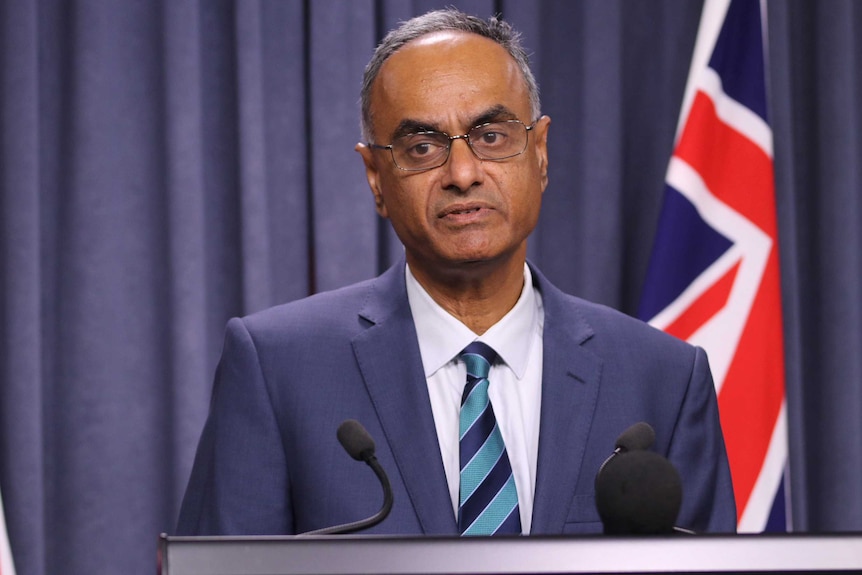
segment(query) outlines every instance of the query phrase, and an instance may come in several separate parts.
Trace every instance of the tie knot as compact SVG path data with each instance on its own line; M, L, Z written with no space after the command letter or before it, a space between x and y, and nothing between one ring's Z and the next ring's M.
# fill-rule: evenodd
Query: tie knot
M487 379L491 365L497 357L497 353L489 346L482 342L476 341L469 344L460 354L460 358L466 363L468 374L480 379Z

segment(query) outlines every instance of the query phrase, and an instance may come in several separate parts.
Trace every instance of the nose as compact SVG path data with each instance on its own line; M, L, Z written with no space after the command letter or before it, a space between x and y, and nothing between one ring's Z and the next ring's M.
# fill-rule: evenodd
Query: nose
M450 151L447 163L442 167L445 171L442 184L444 188L462 193L483 182L484 176L483 162L474 154L467 141L466 137L452 139L450 146Z

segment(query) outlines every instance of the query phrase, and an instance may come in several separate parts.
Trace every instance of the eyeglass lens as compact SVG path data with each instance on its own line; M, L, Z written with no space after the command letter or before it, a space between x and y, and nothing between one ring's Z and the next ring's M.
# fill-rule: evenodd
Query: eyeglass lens
M398 138L392 144L393 157L397 166L403 169L412 170L430 169L442 165L447 161L452 140L465 138L463 135L451 137L444 133L428 131L405 135ZM500 160L518 155L526 149L527 127L518 120L500 122L493 122L477 126L471 129L466 136L468 143L477 157L486 160Z

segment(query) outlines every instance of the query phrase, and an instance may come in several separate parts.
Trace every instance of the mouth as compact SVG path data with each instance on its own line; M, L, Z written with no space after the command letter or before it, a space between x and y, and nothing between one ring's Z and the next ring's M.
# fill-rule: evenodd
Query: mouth
M475 208L470 208L458 210L454 210L450 212L448 212L452 215L461 215L474 213L479 211L481 208L477 207L473 207Z
M445 218L449 217L458 218L463 218L478 214L480 212L488 210L487 206L474 204L470 204L468 205L458 205L452 206L442 211L439 215L440 218Z

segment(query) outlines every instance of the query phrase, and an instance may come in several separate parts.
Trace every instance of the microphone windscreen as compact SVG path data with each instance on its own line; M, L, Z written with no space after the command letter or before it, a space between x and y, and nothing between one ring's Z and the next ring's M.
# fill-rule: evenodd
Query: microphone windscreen
M596 479L596 506L603 523L605 534L672 534L682 500L682 488L679 474L670 462L659 454L649 451L636 450L620 453L611 459Z
M362 424L357 421L352 419L348 419L341 423L337 431L337 438L343 447L351 457L357 460L362 461L366 460L375 454L375 444L372 438Z
M615 447L624 451L646 450L651 447L655 439L655 433L652 427L648 424L644 422L638 422L628 428L617 438Z

